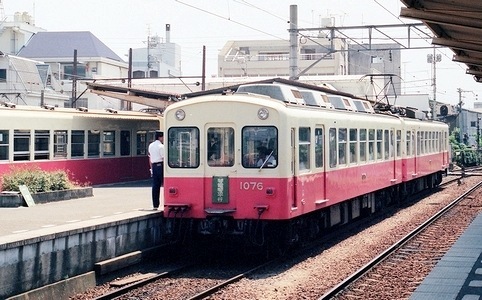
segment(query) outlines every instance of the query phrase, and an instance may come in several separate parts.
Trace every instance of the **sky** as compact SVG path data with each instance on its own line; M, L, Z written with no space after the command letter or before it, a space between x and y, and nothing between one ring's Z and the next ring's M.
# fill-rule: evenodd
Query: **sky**
M290 5L298 5L298 28L312 28L321 27L321 18L331 18L338 27L349 26L418 23L418 20L399 18L400 10L403 6L400 0L305 0L301 1L271 0L256 1L251 0L83 0L0 0L3 4L5 17L11 21L15 12L28 12L35 20L35 25L49 31L89 31L126 61L129 48L143 48L148 36L158 35L165 39L165 24L171 24L170 41L181 46L181 67L183 76L200 76L202 68L202 50L206 46L206 76L216 75L218 52L228 40L289 40L289 19ZM441 55L441 61L436 64L436 99L441 102L457 104L461 94L464 107L470 109L482 94L482 83L476 83L471 76L465 74L466 66L452 61L453 51L443 48L438 48L435 53ZM420 50L402 50L402 93L413 94L427 94L433 99L433 65L427 62L427 55L433 54L433 49L428 48ZM350 35L364 37L366 32L349 31ZM430 40L415 42L424 47L430 47ZM393 36L398 36L399 32L392 32Z

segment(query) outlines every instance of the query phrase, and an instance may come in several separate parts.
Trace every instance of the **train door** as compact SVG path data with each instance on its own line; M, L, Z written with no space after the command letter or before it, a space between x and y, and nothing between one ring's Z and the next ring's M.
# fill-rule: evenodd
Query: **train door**
M204 139L206 152L205 157L204 171L205 185L204 197L205 207L211 207L218 204L228 204L231 208L237 206L230 194L229 188L232 177L235 173L233 169L235 164L235 142L234 125L230 124L207 124L205 130L206 135Z
M291 189L292 193L291 197L292 201L292 208L296 208L297 206L296 196L297 194L297 188L295 172L296 164L296 148L297 150L296 144L297 146L296 139L296 130L295 128L291 128L290 144L291 146L291 178L292 176L291 185Z

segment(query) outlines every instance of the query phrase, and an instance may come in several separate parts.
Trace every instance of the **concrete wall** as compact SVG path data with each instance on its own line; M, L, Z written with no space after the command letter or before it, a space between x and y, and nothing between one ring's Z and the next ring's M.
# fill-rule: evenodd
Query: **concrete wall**
M63 232L41 235L39 237L26 239L0 245L0 296L0 300L34 289L92 271L95 263L116 257L134 251L156 246L160 244L162 218L158 214L144 216L98 225L88 226Z

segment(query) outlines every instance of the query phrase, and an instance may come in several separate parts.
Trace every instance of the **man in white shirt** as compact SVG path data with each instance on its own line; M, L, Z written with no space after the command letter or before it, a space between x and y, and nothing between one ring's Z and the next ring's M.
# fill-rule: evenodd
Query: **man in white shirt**
M150 144L148 148L149 162L152 179L152 197L153 209L156 210L159 208L160 202L161 187L163 187L163 176L164 156L163 133L162 131L156 131L155 136L155 140Z

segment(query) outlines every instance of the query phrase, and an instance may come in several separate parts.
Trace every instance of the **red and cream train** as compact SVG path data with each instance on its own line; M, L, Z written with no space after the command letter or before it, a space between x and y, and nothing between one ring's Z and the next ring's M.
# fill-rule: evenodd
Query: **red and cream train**
M388 203L401 200L414 192L438 186L449 165L449 129L445 123L420 119L410 110L391 108L384 111L374 110L369 102L337 92L329 94L315 87L311 90L279 83L265 84L241 85L235 93L199 96L172 104L164 112L165 143L167 151L164 187L164 213L168 230L174 233L182 230L178 226L192 229L195 233L216 236L242 236L257 245L276 235L277 240L282 232L286 241L295 241L306 236L311 237L326 228L346 223L355 218L380 211ZM312 93L321 101L307 100L306 93Z
M7 102L0 105L0 175L21 168L39 168L43 170L63 170L67 171L71 179L79 183L102 184L145 179L149 178L147 155L147 148L149 141L153 139L154 132L160 128L162 122L159 115L129 111L118 111L110 109L102 110L94 110L85 108L73 109L49 106L39 107L17 105Z

